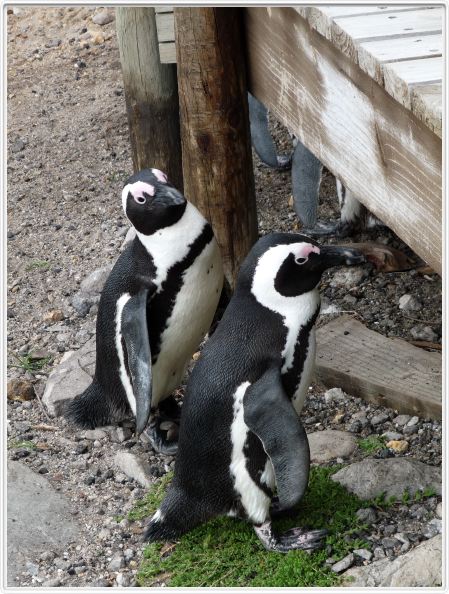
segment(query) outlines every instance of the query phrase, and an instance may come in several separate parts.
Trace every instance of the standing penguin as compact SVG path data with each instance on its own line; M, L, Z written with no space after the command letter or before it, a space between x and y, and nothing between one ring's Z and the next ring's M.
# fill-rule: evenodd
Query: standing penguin
M201 523L219 515L238 516L252 523L257 535L268 550L286 552L292 549L311 549L319 546L326 531L295 528L282 535L273 533L270 516L293 508L301 499L307 486L310 460L307 436L298 416L302 408L311 380L315 356L315 323L320 309L320 298L317 287L324 270L332 266L364 263L364 257L354 249L319 245L308 237L297 234L276 233L264 237L257 242L241 267L235 292L216 331L206 344L188 382L181 420L178 451L173 481L164 500L148 525L146 536L150 541L174 539ZM277 498L272 497L277 486Z
M156 413L160 402L168 397L179 386L189 360L208 330L220 297L223 281L223 273L220 253L210 225L194 206L168 182L166 175L157 169L146 169L134 175L127 180L122 193L123 210L136 230L136 237L119 257L102 291L97 318L95 374L91 385L70 403L66 416L80 426L93 428L122 418L131 411L136 416L136 433L140 434L145 429L151 412L153 415L147 434L154 448L163 453L175 453L177 442L167 442L159 428Z

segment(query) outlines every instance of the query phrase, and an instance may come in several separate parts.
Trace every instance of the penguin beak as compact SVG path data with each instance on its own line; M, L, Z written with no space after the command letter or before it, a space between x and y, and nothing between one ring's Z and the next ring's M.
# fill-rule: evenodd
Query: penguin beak
M344 265L349 266L366 263L366 258L359 250L345 246L330 245L320 246L319 262L317 257L317 261L318 267L322 270L324 270L331 267Z

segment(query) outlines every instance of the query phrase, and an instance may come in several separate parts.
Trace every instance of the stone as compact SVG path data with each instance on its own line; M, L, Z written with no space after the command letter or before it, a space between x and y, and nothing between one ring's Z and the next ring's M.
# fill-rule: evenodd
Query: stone
M390 548L394 548L400 545L400 541L395 538L386 537L382 539L381 543L383 547L387 549Z
M343 401L347 399L347 395L345 394L341 388L331 388L324 393L324 399L327 405L333 402L339 402Z
M8 545L7 558L8 586L18 586L15 577L26 570L26 562L31 558L36 558L46 550L64 550L70 542L77 540L80 536L80 529L70 512L73 505L61 494L55 491L45 477L34 472L28 467L20 463L8 461L7 510L7 533Z
M345 415L345 413L343 412L338 412L334 417L332 420L332 422L336 424L340 424L343 423Z
M124 567L125 565L125 561L124 556L120 553L116 553L112 558L108 565L108 570L111 571L118 571Z
M107 434L104 430L98 428L91 430L87 430L82 433L81 436L83 438L91 441L100 440L106 437L108 435Z
M415 416L414 416L407 422L406 426L409 427L415 426L417 425L419 421L419 417Z
M23 140L19 139L18 138L11 146L11 152L16 153L23 151L25 148L26 144Z
M59 47L57 46L61 45L61 39L53 39L47 42L46 41L45 47L50 48Z
M348 569L354 562L354 555L351 553L347 555L342 559L336 563L331 566L331 570L336 573L340 573Z
M438 338L436 333L432 329L430 326L415 326L410 330L411 336L416 340L420 340L432 342L436 342Z
M344 288L349 289L357 286L361 284L368 276L368 271L360 266L356 268L343 268L335 272L334 273L330 281L330 286L337 288Z
M404 415L399 415L394 418L393 421L396 425L401 426L403 426L407 424L411 417L408 415L402 414Z
M132 432L130 428L126 427L117 427L114 434L113 435L113 441L117 441L117 442L121 443L128 439L132 436Z
M373 416L371 420L371 425L376 426L384 423L389 420L389 416L387 415L388 414L382 413L381 414Z
M382 434L383 439L384 438L388 441L400 440L403 439L403 435L400 433L392 431L388 431Z
M100 299L100 295L104 285L112 269L112 264L95 270L91 273L81 282L80 289L72 298L72 305L80 316L83 317L90 311L92 306L98 304Z
M311 463L323 464L338 457L347 458L354 452L357 447L357 443L356 439L353 435L343 431L331 430L325 430L308 434L308 438L310 450Z
M98 25L103 26L110 23L114 21L114 16L111 12L107 11L103 11L99 13L98 13L92 17L92 22Z
M385 445L396 453L400 453L398 454L404 453L408 450L409 446L408 442L404 440L392 440L388 442Z
M406 490L412 495L427 488L434 488L437 494L441 494L441 468L428 465L419 461L405 457L386 459L367 459L350 465L336 472L331 478L362 499L367 500L384 493L386 497L396 496L400 498Z
M45 405L50 416L61 416L68 402L72 400L75 396L82 393L90 384L94 373L96 354L95 336L78 350L66 353L61 362L51 373L47 381L42 400Z
M50 310L43 317L44 321L49 322L58 322L63 320L64 318L64 313L60 310Z
M441 519L442 517L442 504L440 501L437 505L435 514L436 512L437 517Z
M405 312L418 311L422 308L422 303L417 299L413 296L409 294L404 294L406 295L401 296L399 300L399 308Z
M42 584L43 587L47 587L48 588L53 587L57 587L61 586L61 580L58 578L52 578L54 579L49 579L44 581Z
M33 576L37 576L39 571L39 567L35 564L31 562L26 562L26 568L28 573Z
M148 463L137 456L129 452L118 452L115 457L114 460L115 465L128 477L134 480L144 487L148 487L152 484L150 466Z
M438 518L434 518L428 523L424 531L424 536L427 538L431 538L437 535L442 533L442 520Z
M27 401L35 399L36 395L34 387L31 381L23 379L12 379L7 384L7 399L17 401Z
M382 559L369 565L349 569L343 575L345 586L354 587L400 587L404 588L423 587L433 587L442 585L442 539L440 535L424 542L405 554L395 558L394 560Z
M361 508L357 510L356 515L359 520L362 524L366 524L369 525L374 524L377 520L377 514L373 507L368 507L366 508Z
M365 560L370 561L373 556L373 555L369 550L365 549L357 549L352 552L355 554L355 555Z
M129 576L121 572L117 574L116 578L116 582L119 587L128 587L130 584Z

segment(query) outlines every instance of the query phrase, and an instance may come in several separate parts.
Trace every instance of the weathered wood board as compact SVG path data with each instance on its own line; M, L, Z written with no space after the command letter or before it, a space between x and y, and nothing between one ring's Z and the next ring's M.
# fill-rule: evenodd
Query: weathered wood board
M413 414L441 419L442 413L442 359L440 353L427 352L400 339L391 339L368 329L361 323L348 316L343 316L317 329L316 377L327 387L340 387L349 394L360 397L368 401L388 406L402 413Z
M396 101L379 85L330 42L311 27L294 8L246 8L246 24L250 91L272 111L275 117L285 124L363 203L392 229L419 255L436 270L441 273L442 214L441 139L408 110Z

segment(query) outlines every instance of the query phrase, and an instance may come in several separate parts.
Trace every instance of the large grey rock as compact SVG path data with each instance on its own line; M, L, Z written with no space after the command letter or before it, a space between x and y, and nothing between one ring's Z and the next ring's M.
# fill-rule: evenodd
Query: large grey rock
M419 461L403 457L390 459L367 459L350 465L335 473L331 478L362 499L370 499L384 493L388 497L392 496L401 497L405 490L412 494L430 487L435 489L436 493L441 494L441 468L427 465Z
M117 453L114 459L115 465L125 474L130 478L134 480L144 487L149 487L152 483L150 465L145 461L139 457L131 453L122 451Z
M42 399L47 409L50 416L61 416L68 401L72 400L75 396L83 392L90 385L94 373L96 353L95 335L78 350L66 353L61 362L51 373L47 381L43 397Z
M310 448L311 462L321 464L337 458L347 458L354 452L357 446L356 438L351 434L343 431L331 430L325 430L323 431L315 432L308 435L308 439Z
M8 586L18 585L14 578L23 571L29 571L34 560L49 549L55 550L61 556L68 544L77 540L81 529L70 514L70 505L63 495L53 490L46 478L35 473L26 466L18 462L8 461L7 519L7 536L8 540L7 563L7 574Z
M442 537L439 535L424 542L411 551L391 561L387 558L375 562L369 565L350 569L343 574L343 578L349 578L353 581L345 580L344 585L351 587L432 587L442 585Z
M72 305L80 316L83 317L87 315L93 305L99 303L101 292L108 277L114 265L110 264L96 270L91 273L81 282L80 289L72 298Z

